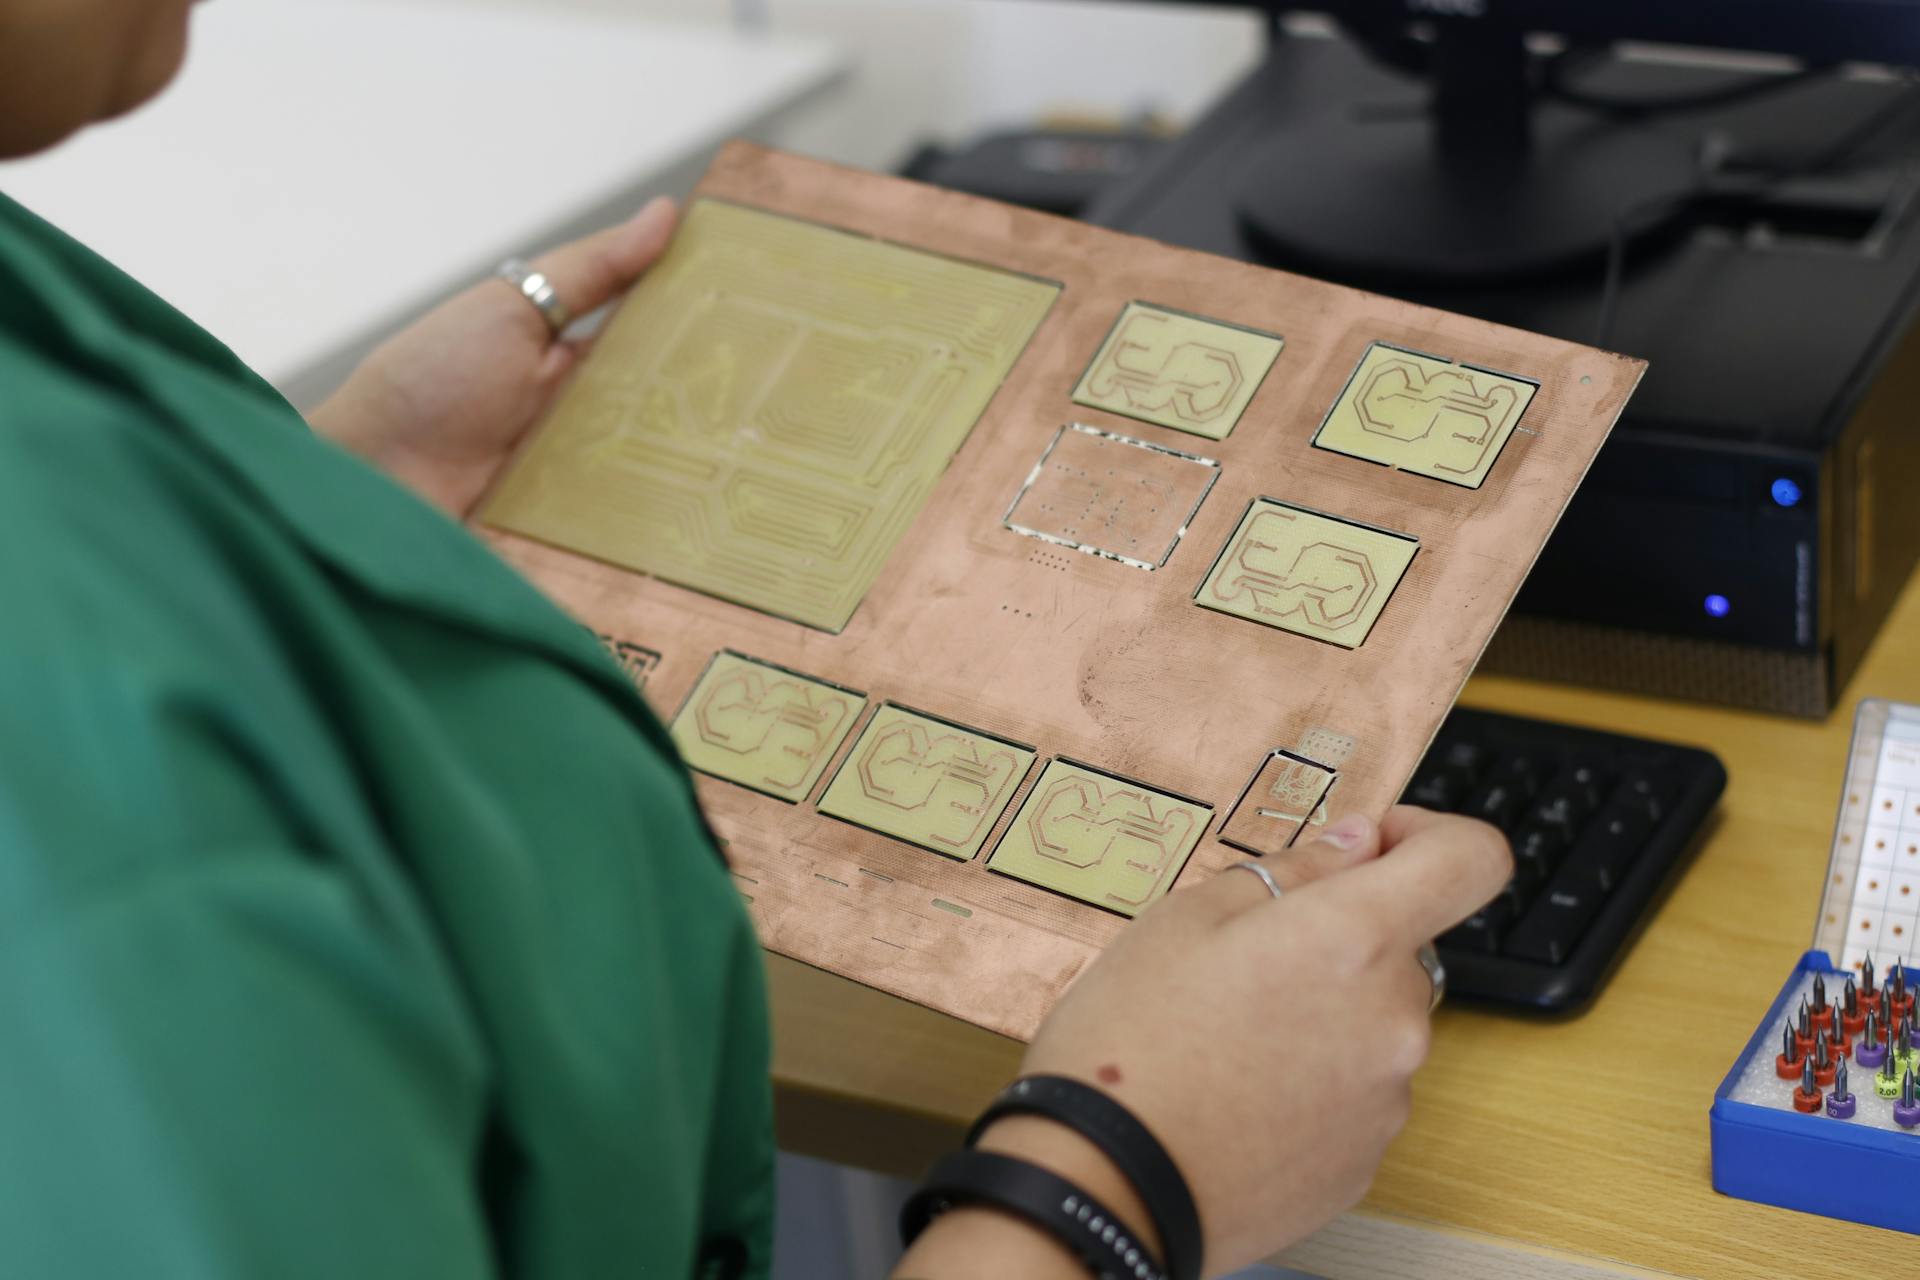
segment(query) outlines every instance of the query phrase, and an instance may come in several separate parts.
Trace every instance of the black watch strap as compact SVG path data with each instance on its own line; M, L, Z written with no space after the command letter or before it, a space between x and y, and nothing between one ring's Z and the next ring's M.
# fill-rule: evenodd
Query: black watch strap
M1201 1280L1204 1240L1197 1209L1188 1184L1165 1148L1131 1112L1101 1091L1079 1081L1062 1076L1030 1076L1011 1083L984 1111L966 1137L969 1148L992 1122L1018 1113L1044 1116L1075 1130L1105 1153L1143 1201L1159 1235L1169 1280Z
M1108 1208L1063 1178L1024 1160L991 1152L960 1150L943 1158L901 1209L900 1224L903 1243L910 1245L936 1215L962 1205L986 1205L1017 1215L1054 1237L1086 1265L1096 1280L1168 1280L1159 1265Z

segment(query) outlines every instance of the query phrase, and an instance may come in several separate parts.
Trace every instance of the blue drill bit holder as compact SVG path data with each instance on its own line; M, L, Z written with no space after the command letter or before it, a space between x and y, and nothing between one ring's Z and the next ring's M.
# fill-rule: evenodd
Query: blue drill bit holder
M1798 1111L1792 1105L1793 1086L1774 1071L1783 1029L1817 974L1823 975L1829 1000L1839 1000L1846 979L1876 956L1891 973L1896 957L1914 954L1920 923L1913 901L1920 895L1920 706L1868 698L1858 708L1813 941L1718 1090L1710 1112L1713 1182L1717 1191L1755 1201L1920 1235L1920 1129L1902 1130L1867 1069L1850 1069L1850 1092L1858 1099L1853 1119ZM1910 964L1903 969L1908 988L1920 983L1920 973Z
M1710 1113L1713 1185L1717 1191L1744 1199L1920 1235L1920 1130L1901 1132L1791 1109L1784 1080L1780 1105L1771 1106L1736 1100L1732 1095L1754 1062L1770 1073L1779 1047L1776 1028L1797 1006L1799 996L1815 973L1825 974L1830 996L1838 993L1849 972L1838 969L1824 950L1807 951L1716 1093ZM1853 1073L1849 1091L1858 1096L1874 1089L1864 1070ZM1920 982L1920 972L1908 967L1907 983Z

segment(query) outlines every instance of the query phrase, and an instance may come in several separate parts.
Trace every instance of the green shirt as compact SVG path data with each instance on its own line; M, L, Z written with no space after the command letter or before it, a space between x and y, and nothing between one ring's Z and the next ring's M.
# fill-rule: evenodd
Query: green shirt
M0 1273L23 1277L605 1278L764 1274L769 1261L773 1152L763 971L751 928L663 730L601 647L451 520L310 432L297 414L225 349L99 258L0 198Z

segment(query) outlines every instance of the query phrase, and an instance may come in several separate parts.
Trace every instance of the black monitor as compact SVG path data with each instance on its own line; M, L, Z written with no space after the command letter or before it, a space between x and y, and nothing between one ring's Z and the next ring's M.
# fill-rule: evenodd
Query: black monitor
M1256 5L1277 17L1294 10L1324 13L1381 59L1425 79L1425 88L1403 103L1336 103L1309 117L1277 122L1268 146L1247 156L1235 202L1250 234L1281 260L1360 279L1499 279L1579 264L1675 217L1714 173L1713 144L1662 103L1607 101L1580 90L1569 70L1615 42L1640 41L1792 55L1811 73L1848 60L1920 68L1920 0L1315 0L1305 3L1270 2ZM1739 73L1717 93L1763 92L1794 72ZM1544 53L1537 36L1557 38Z
M1920 4L1912 0L1321 0L1317 2L1267 3L1256 6L1274 12L1309 9L1365 28L1434 21L1457 23L1463 32L1472 28L1549 34L1580 42L1644 41L1718 49L1785 54L1814 63L1849 61L1920 65Z

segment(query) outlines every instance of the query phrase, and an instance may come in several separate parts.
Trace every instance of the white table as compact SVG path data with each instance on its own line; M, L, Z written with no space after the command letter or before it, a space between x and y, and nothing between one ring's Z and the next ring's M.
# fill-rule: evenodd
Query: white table
M320 399L371 345L426 306L491 270L503 257L529 252L631 214L651 194L684 192L721 141L754 134L841 75L841 59L828 44L548 9L480 7L436 0L224 0L196 11L193 48L183 76L160 100L125 120L97 127L48 154L0 166L0 189L101 251L215 333L301 405Z

